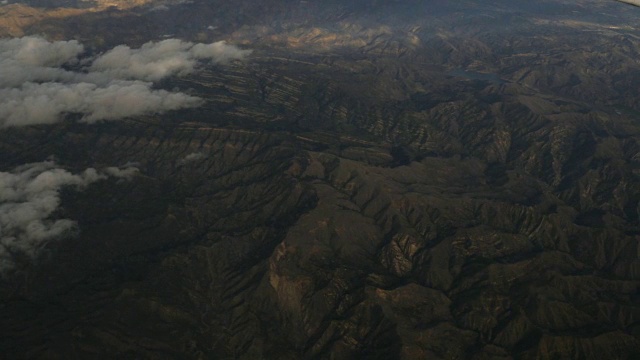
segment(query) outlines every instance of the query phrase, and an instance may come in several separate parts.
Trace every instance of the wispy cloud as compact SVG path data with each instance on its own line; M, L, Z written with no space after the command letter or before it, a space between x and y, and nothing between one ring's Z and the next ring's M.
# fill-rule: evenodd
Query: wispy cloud
M191 153L185 156L183 159L179 160L178 164L181 165L201 160L206 158L207 156L204 154L200 152L195 152L197 153Z
M0 172L0 275L14 268L19 261L29 261L34 259L45 245L51 241L74 235L78 230L76 222L70 219L56 219L52 217L54 213L60 206L60 190L65 187L72 187L80 191L95 182L109 177L130 178L138 172L137 168L128 167L124 168L110 167L101 171L91 168L75 174L64 169L57 167L53 161L23 165L9 172Z

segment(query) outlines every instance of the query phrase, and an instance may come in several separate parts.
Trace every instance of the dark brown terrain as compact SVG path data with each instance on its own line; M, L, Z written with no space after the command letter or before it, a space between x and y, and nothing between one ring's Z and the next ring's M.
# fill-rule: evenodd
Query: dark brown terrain
M207 100L201 108L89 125L69 119L61 124L0 129L0 172L54 155L60 165L72 170L135 162L141 173L130 181L103 180L82 191L64 190L58 216L78 221L80 235L52 242L36 262L26 262L0 282L0 358L5 359L512 359L638 359L640 345L640 9L614 2L578 1L298 1L197 1L151 12L146 8L110 9L66 17L44 17L20 29L26 34L45 34L52 39L79 39L96 53L123 42L135 46L166 34L200 43L224 39L254 51L248 59L225 66L206 65L190 75L166 80L160 86L183 89Z

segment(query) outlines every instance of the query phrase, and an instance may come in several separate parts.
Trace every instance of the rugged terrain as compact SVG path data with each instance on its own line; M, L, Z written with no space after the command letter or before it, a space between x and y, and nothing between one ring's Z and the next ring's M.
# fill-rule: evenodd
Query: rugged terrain
M0 350L3 358L107 358L440 359L632 359L640 354L640 65L639 10L619 4L590 1L491 2L397 1L263 1L201 1L153 11L147 6L86 12L73 3L81 14L45 17L21 24L19 34L45 34L53 39L79 39L97 52L121 43L135 45L167 35L198 41L224 40L255 50L247 60L222 67L208 64L189 76L165 80L163 87L185 89L207 100L201 108L90 125L74 122L0 130L0 172L52 156L70 170L135 163L141 173L130 181L104 180L79 191L64 191L58 216L78 221L79 235L51 243L35 262L27 261L0 281Z

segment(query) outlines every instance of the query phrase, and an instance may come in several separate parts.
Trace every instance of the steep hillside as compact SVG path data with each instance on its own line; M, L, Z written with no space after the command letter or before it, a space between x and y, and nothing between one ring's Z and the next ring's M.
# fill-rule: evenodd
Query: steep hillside
M7 358L276 359L509 359L631 359L640 354L640 120L637 12L614 2L574 1L459 3L403 1L262 1L181 3L150 11L152 5L49 17L16 25L25 34L46 34L51 39L81 39L88 54L98 54L118 44L137 45L166 36L201 42L223 40L254 51L245 60L224 64L200 63L192 73L162 79L153 87L184 92L204 100L199 107L94 124L83 123L79 114L68 114L61 123L0 129L0 172L19 174L23 165L54 157L56 165L75 174L90 168L135 166L138 175L126 178L104 177L83 188L62 187L54 218L77 221L78 232L45 244L36 259L15 255L15 267L3 275L0 286L0 347Z

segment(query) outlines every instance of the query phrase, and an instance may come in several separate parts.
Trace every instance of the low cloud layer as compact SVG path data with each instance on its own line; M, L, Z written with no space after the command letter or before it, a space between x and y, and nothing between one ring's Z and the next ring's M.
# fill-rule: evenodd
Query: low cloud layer
M83 121L113 120L146 114L158 113L201 105L201 99L185 94L154 89L153 83L167 77L184 75L193 72L199 64L204 61L221 64L245 58L250 52L222 42L207 44L196 44L175 39L147 43L137 49L122 45L94 58L84 58L85 48L75 40L50 42L37 36L0 40L0 127L55 123L68 114L81 114Z
M97 181L111 177L130 179L139 171L135 168L130 167L124 168L110 167L100 171L89 168L78 174L74 174L68 171L57 167L54 162L40 162L21 166L9 172L0 172L0 275L14 268L19 261L28 261L34 259L45 245L50 242L68 236L72 236L78 231L76 222L70 219L56 219L51 217L60 205L60 190L64 187L73 187L79 191Z

